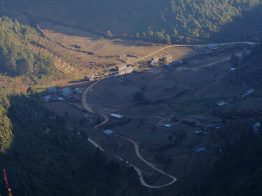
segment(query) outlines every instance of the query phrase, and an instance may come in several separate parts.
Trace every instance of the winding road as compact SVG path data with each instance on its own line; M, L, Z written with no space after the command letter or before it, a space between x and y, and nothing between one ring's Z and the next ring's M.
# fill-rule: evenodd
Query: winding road
M162 185L157 186L153 185L149 185L144 179L142 170L136 166L132 164L130 164L135 170L137 172L141 185L148 188L153 189L158 189L166 187L171 185L177 181L177 178L167 173L162 170L157 168L154 164L148 161L141 155L139 150L139 146L136 142L129 138L122 136L120 136L120 137L133 144L135 152L137 157L149 167L154 170L171 179L169 183ZM99 81L96 81L85 90L82 95L82 104L83 106L88 112L100 115L104 118L104 121L94 127L96 129L109 122L109 117L105 114L97 112L95 112L93 108L87 103L87 97L94 87L106 79L106 78ZM201 45L172 45L166 46L155 51L151 53L132 62L131 64L134 64L146 59L157 53L173 47L201 47L211 45L209 44L205 44ZM232 42L228 43L220 43L217 45L222 46L233 45L238 44L242 44L255 45L258 43L252 42ZM201 68L214 66L215 64L226 61L230 59L231 58L227 57L226 58L218 60L218 61L210 63L206 65L201 66L196 69L197 70ZM94 146L99 149L103 152L106 152L101 146L91 139L89 137L88 141ZM123 159L116 155L112 155L116 158L122 161L123 161ZM162 122L162 117L157 116L161 119ZM184 121L182 120L177 123ZM198 97L196 92L196 97Z
M209 44L178 44L173 44L175 45L171 45L165 46L147 55L135 60L135 61L129 63L131 64L135 64L140 62L158 53L167 49L178 47L206 47L212 45L213 44ZM234 45L239 44L255 45L259 44L258 42L244 41L242 42L236 42L220 43L212 43L214 44L213 45L217 45L221 47L226 46Z
M122 136L120 136L124 139L128 141L134 145L135 152L138 158L151 168L160 173L172 179L172 181L164 185L158 186L152 186L147 184L143 179L143 176L141 180L140 178L141 184L143 181L143 185L153 189L162 188L170 185L177 181L177 178L157 168L151 163L144 159L142 155L140 153L139 149L139 145L134 141L129 138ZM137 172L138 174L139 176L139 172Z
M172 180L168 183L163 185L156 186L147 184L144 179L142 170L136 166L132 164L130 164L135 170L137 172L141 185L148 188L153 189L158 189L171 185L177 181L177 178L159 169L151 163L146 160L143 157L140 153L139 149L139 145L134 141L129 138L122 136L121 137L134 145L134 149L137 157L148 166L152 169L171 179ZM97 84L104 80L99 80L101 81L97 81L91 85L83 92L82 97L82 104L85 109L89 112L92 113L96 113L93 108L87 103L87 97L89 94ZM100 124L95 126L94 128L96 129L105 124L109 121L109 119L107 115L98 113L96 114L102 115L105 120L101 123ZM105 152L105 151L100 145L90 138L87 140L95 147L99 149L103 152ZM123 161L123 159L115 155L112 155L116 158L122 161Z

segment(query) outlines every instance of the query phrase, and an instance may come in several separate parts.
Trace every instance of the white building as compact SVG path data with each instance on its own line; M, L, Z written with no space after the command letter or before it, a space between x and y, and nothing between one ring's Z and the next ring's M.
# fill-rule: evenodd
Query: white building
M121 64L123 65L119 65L118 68L118 74L121 75L125 75L133 72L134 70L133 66L128 64Z
M240 97L245 98L249 96L255 92L255 90L254 89L250 89L246 91L246 92Z
M123 116L119 114L113 113L109 116L120 119L124 117Z
M167 55L163 57L164 64L165 63L170 63L174 60L173 59L172 55Z
M253 130L259 130L257 129L261 128L261 123L260 122L256 122L253 126Z
M171 124L165 124L164 127L166 128L170 128L174 126Z
M50 87L47 89L48 93L52 94L57 92L57 88L55 87Z
M61 94L62 92L63 97L67 97L71 95L71 89L68 87L66 87L62 89Z
M221 107L228 104L227 102L223 101L219 102L216 104Z
M219 44L208 44L207 47L209 50L215 50L219 49Z
M155 57L151 59L150 65L153 66L157 66L159 63L159 58Z
M43 97L43 101L46 103L48 103L51 99L51 95L47 95Z
M104 132L106 135L110 135L114 133L113 132L111 129L106 129L108 130L104 130Z

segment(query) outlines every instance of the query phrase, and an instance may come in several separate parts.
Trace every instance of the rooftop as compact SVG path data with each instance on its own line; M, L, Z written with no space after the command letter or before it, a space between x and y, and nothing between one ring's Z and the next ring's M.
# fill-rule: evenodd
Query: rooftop
M123 116L119 114L113 113L109 116L120 119L124 117Z
M110 129L108 129L103 132L108 135L114 134L112 133L114 132Z

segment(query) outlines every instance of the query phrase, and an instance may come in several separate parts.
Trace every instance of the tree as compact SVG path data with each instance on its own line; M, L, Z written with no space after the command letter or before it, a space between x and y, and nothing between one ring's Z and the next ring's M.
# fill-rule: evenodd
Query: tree
M165 34L165 38L164 39L166 43L170 44L171 43L171 39L169 35L167 34Z
M0 106L0 153L4 153L10 146L12 142L13 137L12 130L11 122L10 121L6 114L6 112L4 108Z

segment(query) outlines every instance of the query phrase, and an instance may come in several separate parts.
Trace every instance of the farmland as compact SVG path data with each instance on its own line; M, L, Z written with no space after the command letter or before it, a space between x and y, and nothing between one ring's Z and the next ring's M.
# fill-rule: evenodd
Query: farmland
M123 39L100 35L79 27L47 19L25 15L24 21L34 20L37 34L28 44L34 54L48 54L53 61L55 68L64 73L58 77L49 77L34 81L25 75L13 78L9 76L1 76L1 83L7 87L17 86L23 94L15 96L10 103L11 120L24 119L15 125L14 139L27 140L19 130L24 130L36 145L40 142L39 148L47 157L54 147L56 154L51 155L63 162L67 158L67 164L63 171L73 173L83 169L87 173L103 161L106 172L102 172L93 183L101 180L110 186L106 180L110 179L111 166L124 177L125 181L115 179L111 192L118 191L117 196L124 192L128 195L143 193L151 195L188 195L198 193L202 195L213 195L215 190L227 191L239 186L242 182L226 183L228 178L236 179L239 173L243 176L243 183L248 182L252 171L259 169L259 149L262 115L261 88L261 54L255 54L259 43L250 41L222 43L173 45ZM15 155L7 153L6 163L11 163L19 154L20 147L15 142ZM81 182L84 176L73 182L73 187L82 186ZM90 168L78 164L84 156ZM239 161L245 165L243 171L234 166ZM54 182L59 184L58 192L66 192L59 180ZM22 180L15 181L17 193ZM14 166L11 169L12 182L15 178ZM31 161L23 153L23 162ZM71 184L71 176L67 174L67 184ZM29 125L29 130L35 130L34 134L26 132ZM35 109L31 115L31 109L31 100ZM44 192L46 187L41 187L41 183L36 183ZM79 193L85 193L85 188L80 188ZM73 170L67 170L73 161ZM34 167L36 173L43 172ZM33 175L30 179L37 179L37 175ZM55 164L54 172L60 165ZM69 152L61 152L67 147ZM237 151L243 152L245 156L240 155ZM42 125L38 133L38 124ZM85 152L91 152L86 158ZM30 146L23 147L23 152ZM38 157L35 150L33 157ZM94 150L94 161L91 155ZM20 165L20 159L16 162ZM22 169L15 172L19 173Z
M79 126L83 132L87 133L94 144L111 157L118 161L123 161L135 168L139 174L142 185L153 188L164 187L174 182L170 177L184 181L202 175L206 179L214 167L214 163L221 157L221 153L226 146L223 138L229 124L223 122L223 115L229 115L235 108L251 99L259 100L260 93L259 80L254 84L250 78L246 78L245 64L235 70L231 70L230 56L232 52L240 51L249 45L243 44L224 46L218 51L211 51L211 53L203 53L203 47L175 47L161 51L155 56L160 57L171 53L175 60L183 59L187 63L158 67L150 67L147 59L135 64L136 72L123 76L104 76L95 82L73 86L70 88L81 88L84 93L78 96L78 101L61 103L47 103L47 107L61 115L65 115ZM116 56L119 52L119 47L127 47L121 55L126 56L130 53L134 54L140 58L160 49L165 46L128 46L119 45L107 39L96 41L70 35L62 35L43 26L43 31L50 40L54 40L58 43L63 43L64 48L72 54L79 53L79 63L81 58L103 64L110 64L114 66L122 62ZM256 88L256 95L242 100L241 95L251 88ZM222 100L230 100L230 104L223 107L216 105ZM91 56L83 55L79 48L84 51L91 51L95 53ZM101 61L101 55L95 56L101 53L112 58ZM259 68L249 69L255 75L261 73ZM112 113L121 114L121 120L110 116ZM242 113L246 110L252 110L251 104L245 106ZM256 107L253 112L258 114L262 108ZM230 90L230 85L240 86L234 90ZM252 118L243 118L252 125ZM78 45L78 49L69 49L73 45ZM124 62L132 61L132 59L125 58ZM136 144L138 148L137 154L135 150ZM104 133L109 130L108 134Z

